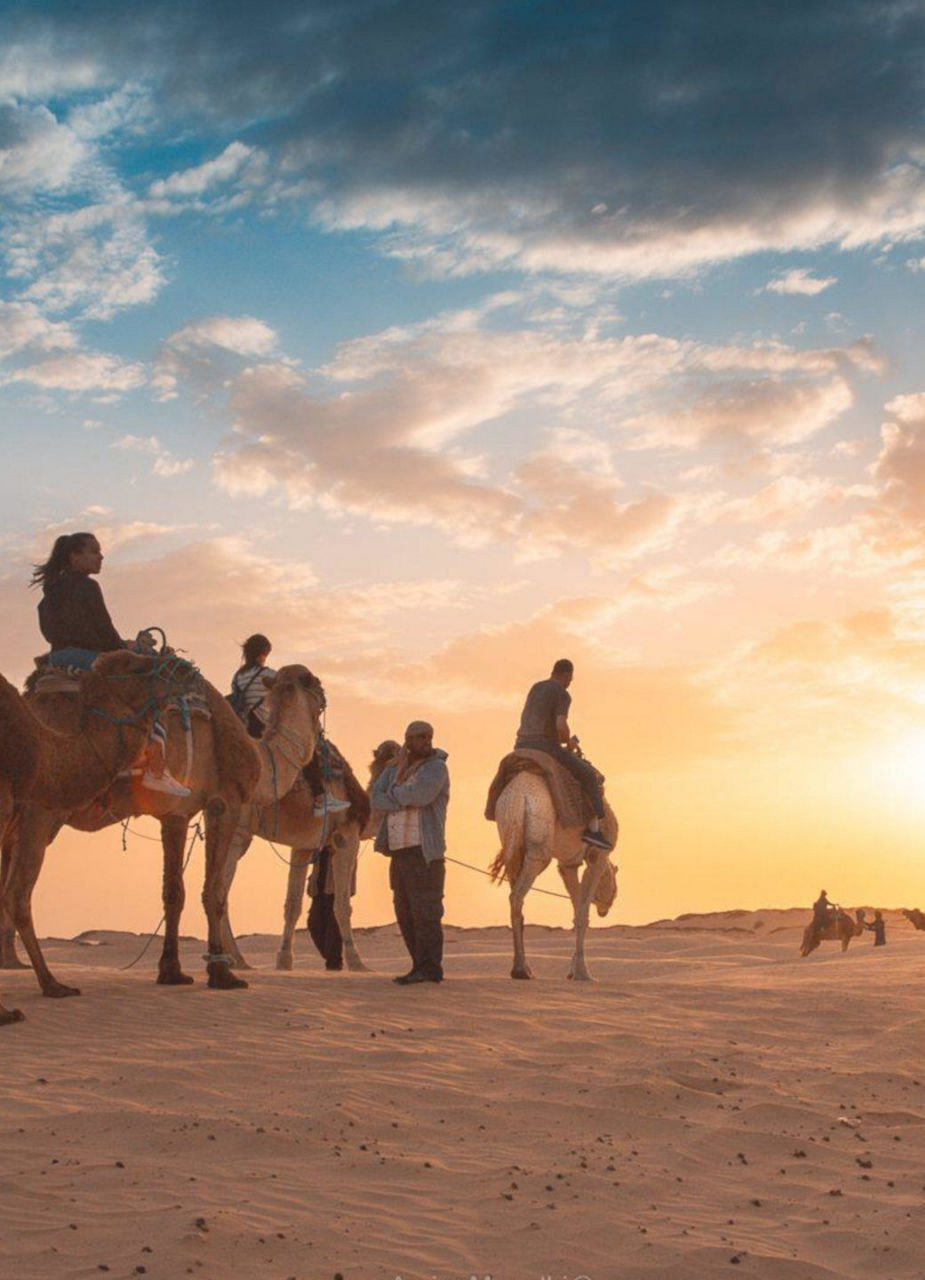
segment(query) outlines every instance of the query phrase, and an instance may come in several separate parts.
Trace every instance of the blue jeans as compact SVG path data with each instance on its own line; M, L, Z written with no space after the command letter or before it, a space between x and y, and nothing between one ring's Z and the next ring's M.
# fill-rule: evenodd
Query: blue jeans
M578 780L591 803L595 816L601 820L604 816L603 798L596 770L589 762L561 745L533 740L521 742L516 746L537 750L541 750L550 755Z

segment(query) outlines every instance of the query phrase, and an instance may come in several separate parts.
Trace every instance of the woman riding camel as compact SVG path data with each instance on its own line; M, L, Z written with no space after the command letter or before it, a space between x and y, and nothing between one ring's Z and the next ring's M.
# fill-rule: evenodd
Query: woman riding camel
M30 585L43 587L38 609L40 631L52 650L48 658L50 665L88 669L99 653L136 646L119 637L106 607L100 585L91 578L102 570L103 555L98 539L88 531L58 536L46 563L35 565ZM146 755L142 785L151 790L179 796L190 794L189 789L174 779L164 765L164 731L155 723Z

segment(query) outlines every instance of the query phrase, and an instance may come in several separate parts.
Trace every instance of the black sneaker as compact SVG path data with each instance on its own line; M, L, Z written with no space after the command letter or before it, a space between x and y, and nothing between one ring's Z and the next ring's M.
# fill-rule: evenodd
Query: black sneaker
M442 975L437 975L419 971L413 971L408 974L399 977L393 980L400 985L410 985L428 982L439 983L443 980Z
M613 845L607 838L602 831L596 831L586 828L582 833L581 839L586 844L607 852L612 851Z

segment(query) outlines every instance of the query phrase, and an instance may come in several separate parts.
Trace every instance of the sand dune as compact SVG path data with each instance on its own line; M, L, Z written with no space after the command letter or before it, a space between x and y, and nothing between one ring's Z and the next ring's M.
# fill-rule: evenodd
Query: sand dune
M923 978L925 937L890 913L888 947L874 951L866 934L844 956L831 943L806 961L795 954L806 913L766 911L594 930L588 952L598 983L579 987L565 981L571 942L563 930L528 928L528 950L538 981L511 983L507 930L448 930L446 984L398 989L389 980L405 960L395 927L363 931L363 952L377 972L326 975L301 934L295 972L273 972L274 937L249 937L242 944L259 968L245 993L155 987L155 949L126 973L143 940L127 934L92 933L47 944L55 972L84 989L81 999L42 1000L30 973L3 973L3 998L23 1009L28 1021L3 1029L0 1276L25 1280L102 1275L320 1280L379 1278L415 1280L666 1277L703 1280L732 1274L775 1280L922 1276L925 1113ZM202 943L186 941L185 964L198 976Z

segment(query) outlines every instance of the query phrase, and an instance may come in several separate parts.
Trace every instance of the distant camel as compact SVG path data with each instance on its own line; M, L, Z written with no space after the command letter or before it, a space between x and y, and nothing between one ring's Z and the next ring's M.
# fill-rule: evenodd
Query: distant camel
M916 930L925 931L925 914L919 908L913 909L903 909L902 913L905 918L907 918Z
M584 957L584 944L589 922L590 905L593 901L600 916L606 915L617 896L616 867L604 851L586 847L581 839L581 827L560 827L545 779L538 774L524 771L514 775L496 801L495 816L503 846L491 866L492 879L507 879L512 886L510 896L514 959L511 978L528 979L533 976L525 958L523 905L527 894L537 877L555 857L574 909L575 949L567 977L579 981L592 980ZM610 806L605 802L604 833L615 846L618 835L618 822ZM587 863L580 877L582 862Z
M179 964L179 921L185 899L183 868L186 837L191 818L204 809L206 833L203 900L208 922L207 965L209 987L234 988L248 985L230 972L230 958L222 950L222 921L225 911L224 864L243 804L255 796L266 805L290 787L314 751L323 699L320 683L303 665L291 665L279 669L266 702L270 716L266 734L260 744L250 739L225 698L206 681L201 682L209 717L191 715L187 736L179 708L162 709L161 718L168 726L167 767L190 787L190 796L178 797L144 789L132 778L117 778L102 805L77 806L71 794L26 804L13 844L13 858L8 889L8 903L45 995L57 997L80 994L55 980L44 959L32 923L31 896L47 847L65 823L83 831L96 831L143 813L160 821L164 859L163 883L165 934L157 981L165 986L191 983ZM76 727L79 713L73 694L32 694L27 699L41 717L53 725ZM105 725L112 737L125 731L118 722ZM114 656L104 654L94 666Z
M243 825L236 831L226 865L226 892L230 890L238 864L257 835L291 850L286 900L284 906L284 927L276 962L277 970L293 969L293 943L295 930L304 907L306 880L313 856L323 847L331 848L330 874L334 888L334 913L341 935L346 966L352 971L364 971L366 967L357 950L351 924L351 892L355 877L360 843L370 816L368 794L361 786L346 761L347 768L343 783L333 778L326 786L333 795L350 801L350 808L322 817L314 813L314 796L302 780L274 805L256 810L251 805L243 812ZM237 968L250 968L239 948L226 911L223 944Z
M805 928L801 945L801 956L806 957L819 947L822 941L840 941L842 952L846 951L852 938L859 936L864 932L865 910L859 909L854 920L847 911L836 908L836 914L822 929L812 920Z

